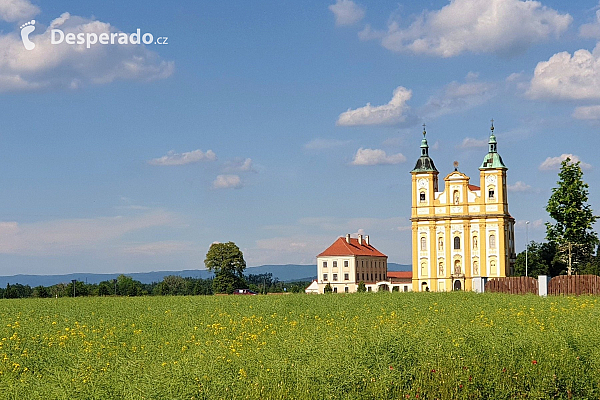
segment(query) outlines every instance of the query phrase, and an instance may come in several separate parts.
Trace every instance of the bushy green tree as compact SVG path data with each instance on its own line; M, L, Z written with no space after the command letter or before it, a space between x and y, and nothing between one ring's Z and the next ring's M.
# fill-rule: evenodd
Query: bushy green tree
M546 239L556 247L558 256L567 266L567 274L570 275L580 267L590 261L594 248L598 243L598 238L592 227L597 218L593 213L588 201L588 185L582 180L583 174L579 162L573 162L568 158L562 162L559 174L558 186L552 189L552 194L545 209L556 223L546 223Z
M49 288L41 285L37 286L33 289L32 297L42 298L46 298L51 297L51 293Z
M137 281L130 277L125 275L119 275L117 278L117 294L121 296L138 296L142 295L142 287L141 282Z
M366 287L364 281L361 280L358 285L357 288L357 292L366 292Z
M236 289L245 288L247 284L244 279L243 273L246 267L246 263L242 252L235 243L231 242L225 243L213 243L210 247L204 262L207 269L214 272L215 276L213 280L213 289L215 293L226 293L231 294Z
M189 294L186 280L180 276L174 275L170 275L164 277L162 282L155 288L155 291L158 291L158 294L165 295L184 295Z
M75 281L75 295L76 297L87 296L89 295L89 287L82 281ZM65 296L72 297L73 297L74 293L73 286L73 282L66 284L66 288L64 292Z
M24 298L31 297L33 290L29 285L24 285L17 283L11 286L8 282L5 291L5 298Z
M333 290L329 282L328 282L324 288L324 293L329 294L327 293L332 293Z
M115 295L114 284L112 281L104 280L106 281L102 281L98 284L98 288L97 292L99 296L102 296Z
M528 244L527 251L527 272L528 276L536 278L540 275L556 276L564 273L566 266L556 258L556 254L557 250L555 245L547 242L539 243L532 241ZM514 268L514 276L525 276L526 268L526 253L523 251L517 255L517 257Z

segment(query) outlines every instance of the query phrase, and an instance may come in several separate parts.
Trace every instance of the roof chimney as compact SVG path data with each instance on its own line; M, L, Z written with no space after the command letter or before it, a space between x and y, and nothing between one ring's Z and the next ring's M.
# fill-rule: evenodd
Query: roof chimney
M365 242L368 247L370 244L369 239L369 235L365 235Z
M362 246L363 242L363 238L362 234L359 234L358 237L358 242L359 246Z
M351 241L350 240L350 234L347 234L346 237L346 241L349 245Z

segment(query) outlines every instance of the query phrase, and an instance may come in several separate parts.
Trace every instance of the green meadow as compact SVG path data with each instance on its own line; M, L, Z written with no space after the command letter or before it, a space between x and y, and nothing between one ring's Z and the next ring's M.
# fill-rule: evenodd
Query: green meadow
M216 296L146 297L112 297L0 300L0 399L422 399L600 399L600 305L597 297L548 297L461 293L372 293L340 295Z

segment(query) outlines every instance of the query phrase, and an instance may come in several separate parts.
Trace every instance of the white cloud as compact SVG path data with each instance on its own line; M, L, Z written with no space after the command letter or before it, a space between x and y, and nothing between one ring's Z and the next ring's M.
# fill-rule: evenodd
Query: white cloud
M576 107L572 115L573 118L583 120L600 120L600 105L596 105L592 106L584 106Z
M470 72L466 79L468 82L464 83L452 82L445 86L441 93L430 98L420 111L420 115L432 118L448 114L467 110L483 104L496 95L496 88L494 84L483 82L475 82L477 76Z
M226 162L224 170L228 172L238 171L243 172L256 172L254 169L252 160L253 159L249 158L244 159L237 159Z
M50 32L54 27L66 33L108 33L120 31L108 23L87 19L65 13L51 22L45 31L39 24L29 38L36 45L32 51L25 50L18 31L0 35L0 92L24 90L49 89L76 89L87 85L104 84L119 80L130 80L149 81L166 78L174 72L174 63L163 60L146 45L95 45L88 49L83 45L51 44Z
M387 104L373 107L369 102L366 106L353 110L349 109L340 115L336 124L342 126L373 125L391 125L406 121L406 112L409 107L405 104L412 96L412 91L401 86L394 90L392 99Z
M518 72L520 73L512 73L504 80L507 82L512 82L519 81L521 80L523 76L523 72Z
M372 218L360 217L347 219L334 217L309 217L300 219L297 223L288 225L271 227L263 227L270 231L277 231L279 236L258 239L255 246L243 252L249 265L292 263L307 264L315 264L316 256L323 251L339 237L348 233L359 232L369 235L371 244L384 253L391 257L391 261L410 263L410 234L411 224L409 220L403 217L383 218Z
M600 49L597 45L592 53L584 49L575 51L572 56L567 52L562 52L555 54L547 61L539 62L536 67L529 87L526 93L531 99L562 99L571 100L600 99Z
M349 140L325 139L317 138L312 140L304 145L304 149L309 150L324 150L333 148L340 147L350 144L352 142Z
M22 224L15 222L0 222L0 254L12 254L45 256L78 253L95 250L101 245L120 238L126 234L154 227L170 225L177 221L171 213L158 210L134 216L103 217L87 219L68 219Z
M537 219L539 220L530 221L530 223L528 224L526 220L517 220L515 224L516 227L525 230L528 228L525 226L529 224L529 229L534 228L540 228L545 227L544 221L541 219Z
M234 188L238 188L242 187L242 181L238 175L218 175L213 183L213 188L217 189Z
M123 249L123 253L139 256L151 256L170 255L179 253L188 252L193 249L191 242L183 241L158 241L160 242L140 243L131 243L126 245Z
M580 162L580 167L583 169L590 169L591 165L580 160L577 155L569 154L563 154L556 157L549 157L543 162L539 165L539 170L543 171L556 170L560 169L562 161L566 160L569 157L572 163Z
M507 0L451 0L449 4L439 10L426 11L419 16L407 27L401 27L397 20L390 21L387 32L375 32L371 29L361 32L360 37L364 39L381 37L381 44L391 51L421 53L444 57L454 57L464 52L483 53L495 53L501 55L512 55L524 51L534 43L558 36L566 30L572 21L570 14L562 14L535 1Z
M476 139L467 137L463 139L462 143L457 147L465 149L472 148L484 148L488 146L488 139Z
M374 165L393 164L397 164L402 163L406 161L406 157L400 153L388 156L384 150L378 149L366 149L360 148L355 155L353 160L351 163L352 165L369 166Z
M297 235L271 238L257 240L254 248L244 250L244 255L248 264L253 265L276 264L286 263L309 264L314 264L316 261L316 255L323 251L330 244L332 238L325 235Z
M40 13L40 9L26 0L0 0L0 19L9 22L16 22L23 21L32 17Z
M600 39L600 10L597 10L595 16L596 14L596 20L591 23L581 25L579 29L579 33L581 37L586 38L591 38Z
M337 26L351 25L356 23L363 19L365 13L364 9L359 6L351 0L336 0L336 3L329 6L329 10L332 11L335 17L335 22Z
M531 190L531 186L521 181L517 181L514 185L507 185L507 187L509 191L518 192L526 192Z
M206 161L216 161L216 154L211 150L209 150L205 153L199 149L188 152L181 153L176 153L172 150L167 153L167 155L147 161L150 165L161 166L167 166L182 165Z
M410 228L410 221L403 217L396 217L384 219L380 218L356 218L344 219L332 217L307 217L299 220L300 225L305 226L320 232L330 232L336 234L348 233L353 232L360 226L363 231L372 232L388 232L401 229L408 226Z

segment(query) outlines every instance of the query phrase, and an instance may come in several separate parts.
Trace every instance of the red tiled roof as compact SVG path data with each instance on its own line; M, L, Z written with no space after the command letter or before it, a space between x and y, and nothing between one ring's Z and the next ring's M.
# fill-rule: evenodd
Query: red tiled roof
M389 278L408 279L412 279L412 271L388 271L387 273L387 277Z
M468 187L471 191L476 191L480 190L480 187L478 186L469 184Z
M371 245L366 245L364 238L361 246L359 245L358 240L359 239L351 238L349 243L347 243L345 237L339 237L331 246L317 256L319 257L324 256L364 256L387 257L387 256L380 252Z

